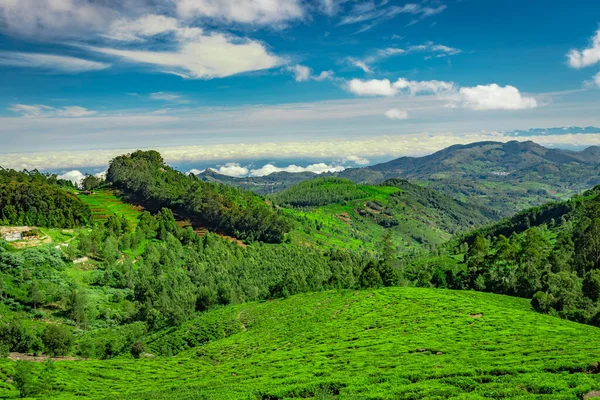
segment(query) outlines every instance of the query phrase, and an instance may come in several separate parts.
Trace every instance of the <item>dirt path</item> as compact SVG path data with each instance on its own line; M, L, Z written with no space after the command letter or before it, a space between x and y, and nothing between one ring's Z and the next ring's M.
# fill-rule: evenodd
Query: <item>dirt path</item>
M40 362L44 362L49 359L51 359L54 361L69 361L84 360L86 359L74 357L53 357L46 355L41 355L35 356L31 354L22 353L14 352L10 352L8 358L14 361L22 360L25 361Z

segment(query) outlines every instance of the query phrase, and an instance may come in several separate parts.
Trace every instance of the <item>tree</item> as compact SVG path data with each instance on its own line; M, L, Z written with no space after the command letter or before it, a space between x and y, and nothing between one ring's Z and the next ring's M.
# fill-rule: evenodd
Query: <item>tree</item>
M69 317L75 321L77 325L87 329L87 326L90 312L87 297L83 291L79 290L72 290L68 297L67 296L66 306Z
M583 294L587 297L594 301L598 301L600 298L600 270L593 270L588 272L585 276L583 283Z
M93 175L87 174L83 179L81 183L82 190L83 189L87 191L91 191L99 187L102 183L102 179L97 177Z
M38 283L34 280L30 285L29 288L28 293L30 301L34 308L36 310L38 305L43 304L45 298L45 294L43 292L39 287Z
M72 334L68 329L60 325L51 324L47 326L42 335L42 340L46 353L55 356L64 356L70 351L72 343Z

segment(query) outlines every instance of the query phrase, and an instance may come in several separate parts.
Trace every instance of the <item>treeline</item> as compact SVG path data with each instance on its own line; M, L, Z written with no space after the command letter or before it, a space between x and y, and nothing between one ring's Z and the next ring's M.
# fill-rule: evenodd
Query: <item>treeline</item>
M260 241L272 243L279 243L283 241L287 232L291 229L290 222L258 196L232 187L200 181L193 176L188 176L166 165L157 151L138 151L128 155L123 155L112 160L107 175L107 181L149 209L158 210L163 207L168 207L178 214L216 231L230 235L245 241Z
M336 178L314 178L300 183L288 189L269 196L275 203L293 207L302 207L319 206L347 201L366 197L368 194L352 181L346 179Z
M414 260L407 269L407 277L420 286L431 286L455 289L472 289L529 298L535 310L580 322L600 326L600 186L565 203L557 203L522 213L512 219L465 237L471 239L448 249L442 249L437 256L424 257ZM495 236L483 236L481 232L502 232ZM514 232L504 236L512 220ZM456 261L460 255L463 261Z
M0 182L0 225L23 225L45 227L73 228L79 226L90 224L92 215L89 207L81 202L76 196L54 185L49 184L40 179L18 181L7 181Z

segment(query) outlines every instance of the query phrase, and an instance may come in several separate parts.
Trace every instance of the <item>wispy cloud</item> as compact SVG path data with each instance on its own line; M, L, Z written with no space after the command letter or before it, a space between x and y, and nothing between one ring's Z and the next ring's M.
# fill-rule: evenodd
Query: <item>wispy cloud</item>
M352 57L347 57L346 60L348 63L361 69L367 73L371 73L374 69L372 65L394 56L404 56L416 53L422 53L426 54L425 59L439 58L457 55L463 52L462 50L452 47L428 41L420 45L412 45L405 48L395 47L390 47L379 49L372 51L370 55L360 59Z
M150 94L149 98L153 100L173 103L180 104L188 104L191 102L185 98L181 95L175 93L163 92L156 92Z
M68 118L87 117L98 114L96 111L86 109L86 108L78 106L69 106L61 108L56 108L45 105L36 105L14 104L9 107L9 110L20 114L25 117L64 117Z
M53 72L72 73L78 73L90 71L96 71L109 68L111 65L107 63L92 61L74 57L37 53L9 52L0 52L0 65L24 68L35 68Z
M356 4L350 13L341 19L338 25L362 24L356 33L361 33L371 29L376 26L384 22L392 19L399 15L404 14L416 16L415 21L436 15L444 11L448 7L444 5L440 5L436 7L423 6L419 4L409 3L402 6L393 5L389 5L387 1L383 1L378 5L370 1Z

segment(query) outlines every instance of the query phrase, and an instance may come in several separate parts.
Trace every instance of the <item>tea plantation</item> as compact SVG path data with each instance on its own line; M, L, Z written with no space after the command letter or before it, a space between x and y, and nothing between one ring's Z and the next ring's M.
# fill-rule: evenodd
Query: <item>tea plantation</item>
M578 399L594 397L600 389L600 329L533 312L527 300L478 292L412 288L388 288L362 291L341 290L295 295L285 299L223 307L202 314L178 327L158 332L146 337L147 351L153 353L167 345L177 353L170 357L157 357L147 354L138 360L123 356L109 360L55 361L49 371L46 363L35 363L30 378L47 386L43 398L138 399L279 399L305 398L374 399ZM0 397L9 398L19 395L10 378L14 374L15 362L2 358L0 369L5 382L0 391Z

